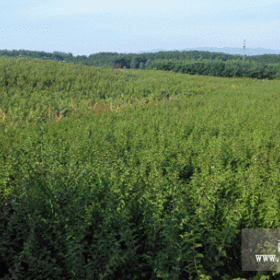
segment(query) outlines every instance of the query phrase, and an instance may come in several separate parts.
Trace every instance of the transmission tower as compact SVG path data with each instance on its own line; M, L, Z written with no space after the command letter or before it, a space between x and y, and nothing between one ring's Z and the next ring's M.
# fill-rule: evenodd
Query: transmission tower
M243 61L245 61L245 41L244 39L243 52L244 55L243 56Z

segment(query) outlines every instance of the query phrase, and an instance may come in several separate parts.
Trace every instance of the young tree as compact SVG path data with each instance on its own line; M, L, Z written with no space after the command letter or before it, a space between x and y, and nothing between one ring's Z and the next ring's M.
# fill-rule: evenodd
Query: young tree
M137 58L133 57L130 63L130 69L135 69L136 67L136 59Z

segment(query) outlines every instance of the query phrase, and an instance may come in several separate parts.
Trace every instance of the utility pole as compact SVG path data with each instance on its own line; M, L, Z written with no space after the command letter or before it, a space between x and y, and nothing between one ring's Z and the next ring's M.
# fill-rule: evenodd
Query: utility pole
M245 41L244 39L243 52L244 56L243 57L243 63L245 60Z

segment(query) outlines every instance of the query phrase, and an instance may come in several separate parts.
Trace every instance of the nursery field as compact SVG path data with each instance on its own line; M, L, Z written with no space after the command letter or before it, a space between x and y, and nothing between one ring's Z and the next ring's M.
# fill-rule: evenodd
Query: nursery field
M247 78L227 78L193 75L155 70L118 70L33 59L0 57L0 233L0 279L222 279L279 279L279 272L259 271L242 271L241 234L243 228L280 228L280 80L258 80Z

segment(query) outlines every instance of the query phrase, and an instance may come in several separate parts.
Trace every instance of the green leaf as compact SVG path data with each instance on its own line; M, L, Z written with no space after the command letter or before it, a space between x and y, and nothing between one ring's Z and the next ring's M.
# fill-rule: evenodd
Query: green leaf
M68 239L72 238L72 235L68 235L70 236L67 236L66 240L70 240Z

